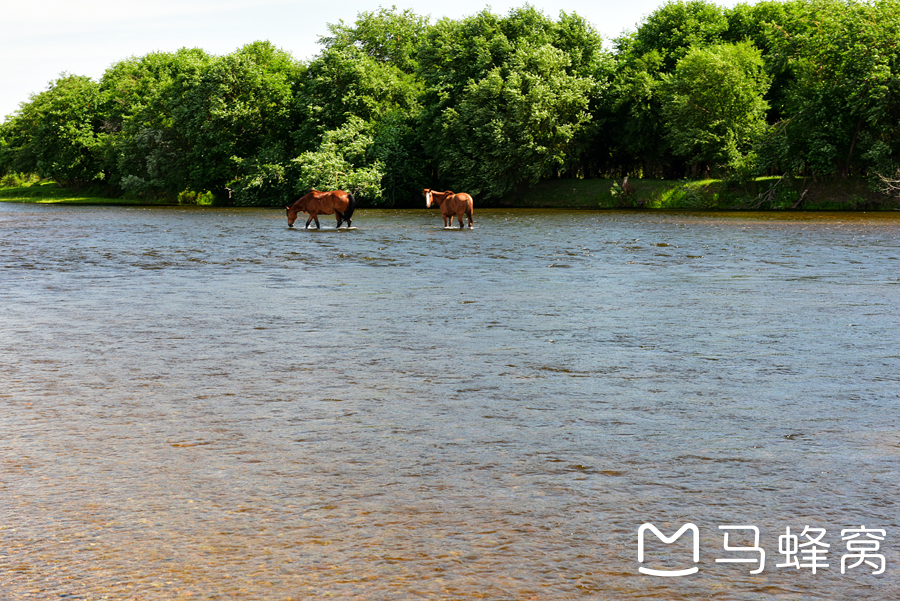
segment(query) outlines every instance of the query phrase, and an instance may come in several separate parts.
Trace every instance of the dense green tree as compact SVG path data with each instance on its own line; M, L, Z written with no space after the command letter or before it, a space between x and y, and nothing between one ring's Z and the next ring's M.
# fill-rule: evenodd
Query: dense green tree
M416 74L418 68L417 53L421 39L428 26L428 19L409 10L399 11L394 7L359 14L354 24L328 24L330 35L321 37L320 42L325 48L322 54L311 62L307 77L297 96L298 111L305 118L295 135L300 147L329 156L333 154L326 146L326 140L345 138L347 125L353 117L362 119L372 140L365 154L366 168L382 174L382 194L376 197L368 194L370 202L394 205L410 200L426 183L423 151L414 127L421 105L422 84Z
M326 49L354 47L379 62L388 63L406 73L414 73L418 65L416 58L421 38L428 27L428 18L417 15L411 10L398 11L395 6L390 9L381 8L376 12L361 12L353 25L347 25L342 20L335 24L329 24L328 28L331 35L321 36L319 41Z
M783 120L774 131L769 147L772 163L780 169L809 172L816 176L836 175L846 177L853 173L873 175L877 172L892 172L896 169L900 147L900 52L896 43L900 36L900 1L882 0L865 4L852 0L813 0L794 4L788 21L770 32L771 61L776 67L788 69L793 77L785 94Z
M179 80L188 80L180 86L182 90L198 82L201 74L214 61L214 57L197 48L184 48L173 53L163 52L153 52L142 57L131 57L114 64L107 69L100 80L104 103L105 118L109 129L120 131L131 124L144 125L164 124L171 119L170 111L171 91Z
M368 122L376 122L399 109L413 115L418 111L418 99L421 89L415 77L402 71L391 63L379 61L353 46L328 49L319 57L310 63L295 98L296 110L301 119L294 134L299 148L308 150L316 146L324 133L338 128L345 124L350 116L356 116Z
M381 185L382 193L379 201L390 206L409 204L418 201L421 197L421 191L429 183L426 175L427 163L422 146L416 131L414 120L406 110L398 109L381 118L373 127L373 143L368 152L369 161L379 161L383 175Z
M155 53L116 64L105 73L102 84L107 103L107 121L116 133L114 149L120 187L132 193L173 195L184 190L213 191L225 198L234 193L232 201L242 204L268 204L280 202L287 185L275 175L284 171L284 166L296 152L291 143L291 133L297 126L292 100L304 67L287 53L266 42L254 42L225 57L212 57L197 49L183 49L175 53Z
M671 174L667 170L672 160L671 150L665 139L660 89L662 84L662 57L658 51L650 51L638 57L631 56L620 58L611 86L611 100L604 109L610 113L609 154L614 167L618 167L621 176L629 174L647 177L665 177Z
M0 123L0 177L10 173L16 173L14 166L18 158L16 149L12 147L10 141L6 138L11 137L12 131L7 131L12 129L11 121L8 123Z
M761 50L768 72L772 79L772 83L765 97L770 106L766 117L770 124L780 121L784 107L786 91L793 77L784 64L779 64L767 59L772 56L771 34L781 28L790 20L790 16L797 6L806 0L764 0L754 4L739 4L725 11L728 22L728 32L723 36L725 41L733 43L748 41Z
M295 198L294 184L295 183L285 146L277 142L261 149L250 157L233 156L233 160L240 176L230 185L234 187L229 189L232 202L239 206L276 206Z
M563 15L555 22L531 7L511 11L505 19L485 11L462 21L441 20L430 30L419 54L420 73L427 86L423 102L422 134L424 146L438 168L439 180L445 185L489 197L501 196L515 188L558 173L577 160L573 154L584 147L578 143L590 119L591 101L601 94L607 83L594 76L608 73L609 59L602 51L602 40L580 17Z
M750 42L766 54L770 51L770 34L773 28L782 27L788 22L792 13L797 7L802 5L806 0L764 0L752 4L740 3L731 8L724 9L724 14L727 21L727 30L721 35L724 41L735 43L745 41Z
M674 156L665 136L661 86L664 75L673 71L677 63L694 47L703 47L721 42L728 29L728 21L722 8L704 0L668 2L649 15L635 30L616 39L618 65L613 84L609 103L612 145L611 152L612 162L617 164L622 172L655 177L672 177L680 172L681 160Z
M676 2L669 2L652 13L639 26L635 32L620 37L615 40L619 53L633 59L638 59L651 52L659 54L659 70L665 73L671 72L692 47L702 47L721 42L728 31L729 23L723 9L714 3L703 0L686 1L680 0Z
M120 186L129 193L151 195L176 193L186 188L190 164L187 158L195 142L184 132L175 127L174 114L181 112L186 94L197 85L215 58L198 49L182 49L174 53L155 52L141 57L132 57L111 66L104 74L100 82L103 105L103 129L113 134L107 159L113 174L110 183Z
M335 153L334 145L342 141L357 140L363 130L368 141L364 154L349 153L356 157L352 165L341 167L342 172L358 174L350 178L355 188L366 189L362 198L377 204L386 203L393 204L409 197L424 183L424 160L413 126L420 109L421 84L415 75L400 68L390 56L378 54L369 47L329 40L330 46L316 59L310 63L306 76L296 95L296 109L302 120L294 134L298 147L307 151L302 164L333 165L345 160ZM376 172L384 178L382 194L372 194L370 179ZM378 40L372 30L366 30L366 43L374 45ZM307 167L300 179L306 183L315 179ZM370 26L374 20L361 18L360 22ZM401 54L402 62L412 60L409 54ZM403 13L410 20L415 20L410 13ZM386 42L377 48L385 48Z
M510 191L519 183L533 184L565 166L570 145L589 120L589 98L596 84L591 79L569 76L564 70L569 63L567 55L548 44L536 47L520 46L504 68L495 67L483 78L467 87L462 102L445 110L441 120L442 126L439 165L446 177L461 188L486 197L500 196Z
M185 156L188 166L186 188L218 192L238 182L244 174L241 170L242 160L251 159L261 153L268 155L283 148L285 161L293 152L285 146L294 127L293 116L294 92L304 68L287 53L266 42L255 42L212 63L190 89L184 90L183 101L173 112L173 128L192 143Z
M317 150L303 153L292 161L293 167L297 172L295 190L298 194L310 189L330 190L343 189L355 194L362 199L377 200L381 198L381 181L384 175L383 166L379 160L367 160L374 141L370 131L371 125L357 116L350 116L345 124L338 128L325 133Z
M32 96L28 102L22 104L18 113L3 126L3 136L6 148L5 153L8 170L35 173L42 177L51 178L63 186L76 186L105 180L102 159L107 136L101 131L100 92L98 84L86 76L64 75L50 84L48 90Z
M754 146L766 130L765 112L768 106L763 97L771 81L765 71L760 51L747 41L736 44L722 44L691 49L678 63L674 73L665 75L663 85L663 115L666 121L666 137L675 154L686 158L693 166L695 175L700 164L707 164L731 174L738 173L748 177L755 163Z

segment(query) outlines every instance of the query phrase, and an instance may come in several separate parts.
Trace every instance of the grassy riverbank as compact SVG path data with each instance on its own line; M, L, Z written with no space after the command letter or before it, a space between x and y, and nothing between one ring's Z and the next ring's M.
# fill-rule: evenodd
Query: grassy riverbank
M865 180L844 180L819 183L808 180L771 177L758 179L741 187L727 186L720 180L652 180L630 179L628 184L633 188L626 193L621 187L622 180L595 179L589 180L547 180L520 194L507 197L498 201L497 206L540 208L609 209L617 208L719 210L891 210L900 208L900 198L891 198L871 189Z
M683 209L700 210L900 210L900 198L886 196L875 191L863 180L843 180L819 183L808 180L772 177L760 179L740 187L727 186L720 180L652 180L630 179L628 191L621 189L621 180L600 179L582 180L546 180L527 190L493 201L475 202L484 207L581 209L585 210L633 208L675 210ZM208 204L212 201L208 195L181 196L180 203L167 199L152 201L110 195L107 189L100 187L77 190L59 187L56 183L43 181L12 187L0 188L0 202L18 202L44 204L129 205L159 206L181 204Z
M44 181L11 187L0 188L0 202L13 202L43 204L71 204L94 205L148 205L157 203L149 203L144 200L130 200L108 195L104 188L91 188L76 190L60 187L56 183Z

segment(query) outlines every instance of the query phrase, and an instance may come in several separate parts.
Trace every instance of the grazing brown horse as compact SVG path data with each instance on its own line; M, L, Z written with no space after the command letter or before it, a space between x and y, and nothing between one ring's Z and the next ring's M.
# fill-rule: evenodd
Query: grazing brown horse
M293 203L290 207L286 207L287 211L288 226L292 227L299 213L304 211L310 215L304 228L308 228L311 222L315 220L316 228L320 229L318 215L323 214L328 215L335 214L337 223L336 228L340 227L343 221L347 222L347 227L351 228L351 219L356 206L356 200L353 195L342 190L324 192L316 190L312 190Z
M451 227L453 223L453 216L456 215L461 230L464 227L463 218L464 213L468 218L468 227L473 229L473 199L468 193L455 193L451 191L440 192L424 188L423 193L426 199L426 207L429 208L435 203L439 205L443 216L445 227Z

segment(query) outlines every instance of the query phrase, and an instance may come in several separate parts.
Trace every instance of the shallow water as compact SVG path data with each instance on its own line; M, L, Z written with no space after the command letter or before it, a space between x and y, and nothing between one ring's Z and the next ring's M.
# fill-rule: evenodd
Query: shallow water
M358 211L353 232L287 230L283 211L225 209L70 207L0 204L0 599L305 599L313 596L372 599L900 599L900 328L900 214L738 214L476 210L474 231L444 231L436 211ZM780 567L779 536L809 527L826 528L827 569ZM883 529L884 574L864 565L841 573L841 555L848 553L841 529ZM756 525L766 557L763 571L715 559L756 557L756 552L724 551L721 525ZM688 521L699 526L700 561L694 565L689 544L648 541L646 563L638 563L638 528L649 521L669 536ZM698 574L679 578L642 575L637 568L678 569L696 565ZM732 545L754 546L746 530L732 535Z

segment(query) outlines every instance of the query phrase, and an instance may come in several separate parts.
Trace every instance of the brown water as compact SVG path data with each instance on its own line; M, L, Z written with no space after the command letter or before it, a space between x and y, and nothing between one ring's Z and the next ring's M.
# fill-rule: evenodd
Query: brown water
M281 211L63 207L0 204L0 599L302 599L320 597L374 599L900 599L900 214L751 214L477 211L474 231L443 231L436 211L358 211L353 232L288 230ZM641 575L642 564L669 570L693 565L688 545L647 544L648 564L638 563L637 530L647 521L669 534L690 521L701 530L699 574L678 579ZM779 536L809 526L827 529L828 569L779 568ZM887 567L879 576L864 565L840 574L841 530L863 526L887 531L880 549ZM725 551L719 525L757 525L767 557L763 573L715 559L751 555Z

